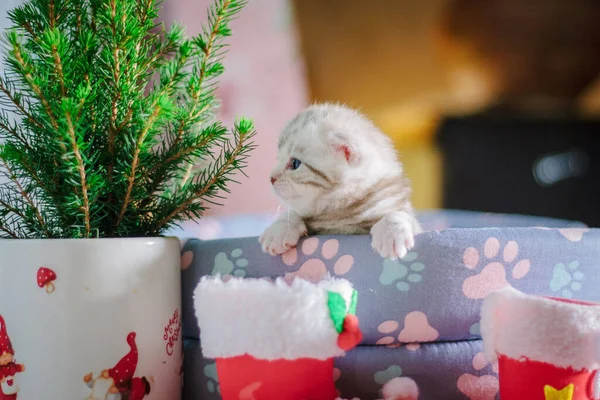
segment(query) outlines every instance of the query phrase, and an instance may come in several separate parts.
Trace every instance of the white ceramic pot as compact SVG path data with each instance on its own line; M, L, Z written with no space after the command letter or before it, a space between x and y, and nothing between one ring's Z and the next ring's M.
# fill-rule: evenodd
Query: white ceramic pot
M132 400L177 400L181 398L182 358L180 269L179 242L174 238L128 238L120 239L0 240L0 399L41 400L127 399Z

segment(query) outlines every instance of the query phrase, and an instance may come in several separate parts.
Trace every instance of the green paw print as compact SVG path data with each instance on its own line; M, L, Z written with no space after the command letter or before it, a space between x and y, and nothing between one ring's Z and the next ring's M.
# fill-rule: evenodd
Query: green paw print
M374 379L376 383L380 385L384 385L388 382L394 378L402 376L402 368L397 365L392 365L386 369L381 371L377 371L374 375Z
M409 252L402 260L395 260L385 259L383 262L383 269L380 275L379 280L382 285L387 286L394 284L398 290L404 292L409 291L410 285L421 282L423 278L421 273L425 268L424 264L417 261L418 254L414 252Z
M469 330L469 333L473 336L481 336L480 327L480 322L479 322L472 324Z
M239 277L245 277L247 274L246 268L248 264L248 260L242 257L243 253L243 249L237 248L232 251L229 255L224 252L219 252L215 257L214 262L214 266L212 271L212 275L220 274L221 275L233 275Z
M215 391L220 394L220 389L216 363L215 363L205 365L204 370L204 376L205 374L207 388L210 393L215 393Z
M550 289L554 292L560 292L563 297L568 298L573 298L573 292L579 291L581 289L584 278L584 274L579 269L579 261L573 261L566 265L563 263L556 264L553 269L553 276L550 282Z

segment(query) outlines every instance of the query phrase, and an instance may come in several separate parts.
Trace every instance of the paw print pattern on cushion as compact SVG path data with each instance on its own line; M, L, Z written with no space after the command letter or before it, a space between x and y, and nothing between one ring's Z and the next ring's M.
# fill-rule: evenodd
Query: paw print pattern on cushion
M464 373L458 378L457 385L458 390L471 400L495 400L499 390L499 381L496 376L488 374L478 376L470 373ZM488 363L483 353L477 353L472 360L472 366L475 373L482 373L477 371L481 371L487 367ZM497 373L496 369L492 367L494 372Z
M435 340L439 337L439 332L431 326L425 313L418 311L410 312L405 318L404 323L404 328L398 332L400 326L398 322L393 320L385 321L378 326L378 332L387 335L379 339L376 343L378 345L386 345L389 347L397 347L405 343L408 350L414 351L420 347L419 342L431 342ZM391 334L398 335L395 337Z
M499 383L498 378L492 375L478 376L466 373L459 377L457 384L458 390L471 400L495 400L499 389Z
M468 277L463 284L463 292L465 296L471 299L483 299L491 292L511 286L507 279L507 269L511 269L511 275L512 279L517 280L522 278L528 274L531 265L530 260L526 259L517 260L519 249L517 242L513 241L507 242L500 253L501 245L499 240L494 237L489 237L485 243L482 255L478 249L471 247L467 248L463 255L464 266L469 269L474 271L483 266L478 274Z
M333 370L333 378L334 382L337 382L341 376L341 370L338 368L334 367Z
M553 275L549 285L551 290L554 292L559 292L562 297L569 298L573 298L573 292L581 291L584 275L579 269L579 261L573 261L566 265L563 263L556 264L553 269Z
M473 336L481 336L480 327L480 322L477 322L472 325L471 325L469 329L469 333Z
M476 354L472 362L473 368L478 371L481 370L487 366L487 361L486 361L484 353L480 352L481 353Z
M472 361L473 368L478 371L480 371L487 367L489 364L483 352L480 352L475 355ZM498 365L497 363L493 365L491 365L491 367L493 372L498 373Z
M389 347L398 347L401 345L397 342L397 338L390 334L397 334L399 327L399 323L393 320L389 320L381 323L377 328L379 332L387 335L382 337L376 341L376 345L386 345Z
M394 378L401 376L403 371L401 367L397 365L390 365L387 369L375 372L374 377L374 381L379 385L385 385L386 383Z
M192 264L194 257L194 252L189 250L182 253L181 258L181 269L184 270L188 268Z
M418 311L414 311L405 316L405 326L398 336L398 340L405 343L426 342L431 342L439 337L439 332L429 324L428 318L425 313Z
M228 276L233 275L239 277L245 277L247 273L245 269L248 265L248 260L242 257L243 253L243 249L237 248L232 251L229 255L224 252L219 252L215 257L214 262L214 266L212 271L212 275L216 275L219 274L223 276Z
M204 366L204 374L206 379L207 390L211 393L216 393L214 392L220 393L220 388L218 376L216 363L211 363Z
M568 240L572 242L577 242L581 241L585 233L589 232L589 228L562 228L564 229L559 229L560 234Z
M294 272L286 274L286 278L290 279L297 276L312 282L318 282L328 275L328 270L325 262L336 259L333 265L333 271L336 276L342 276L348 273L352 268L354 264L354 257L349 254L338 256L339 248L339 241L336 239L328 239L321 245L320 254L316 255L319 248L320 240L316 237L312 237L303 241L299 250L294 248L283 254L282 259L283 263L289 266L295 266L298 261L298 251L301 251L304 256L315 256L303 262L301 266Z
M405 257L399 260L384 259L383 264L383 268L379 278L380 283L384 286L388 286L394 284L397 289L403 292L409 291L411 285L421 282L423 279L421 273L425 270L425 265L422 263L417 261L418 254L414 252L409 252Z

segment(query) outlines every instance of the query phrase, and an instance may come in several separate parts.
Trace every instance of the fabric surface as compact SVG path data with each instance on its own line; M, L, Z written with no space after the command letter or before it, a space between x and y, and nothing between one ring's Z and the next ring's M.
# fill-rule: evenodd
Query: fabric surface
M573 298L590 301L600 301L600 230L587 229L579 224L541 218L472 214L442 213L432 216L424 225L429 229L434 226L443 230L426 232L416 237L416 245L403 260L393 261L383 259L372 251L369 236L324 236L307 238L294 250L282 256L273 257L262 253L256 237L205 241L190 239L182 247L183 307L184 335L188 340L185 356L185 399L219 399L213 361L202 359L198 340L199 334L194 314L192 292L202 276L220 273L251 277L273 277L291 274L315 278L327 273L348 279L358 291L357 313L364 336L363 344L335 362L342 373L337 384L344 397L376 398L377 392L386 381L399 374L415 379L422 392L422 399L494 399L497 392L497 378L481 353L479 322L482 299L491 291L510 286L529 294ZM498 226L521 226L517 228L471 228L487 225L491 217ZM461 224L467 228L451 228Z
M436 230L451 228L513 227L543 226L548 227L580 227L585 225L581 223L533 216L510 215L489 213L482 213L454 210L447 210L441 211L433 210L419 213L419 219L425 230ZM174 228L168 232L166 236L175 236L183 238L192 238L204 240L259 236L274 220L276 216L272 214L242 214L218 217L210 216L204 217L199 221L186 223L184 227Z
M376 346L361 346L348 353L345 357L335 359L334 379L342 397L350 399L356 396L363 400L372 400L380 397L382 385L396 376L405 376L413 378L419 386L420 400L487 399L495 399L498 388L498 378L492 367L484 361L481 340L423 344L419 348ZM183 399L221 400L215 360L203 359L198 340L188 339L185 344L185 367Z

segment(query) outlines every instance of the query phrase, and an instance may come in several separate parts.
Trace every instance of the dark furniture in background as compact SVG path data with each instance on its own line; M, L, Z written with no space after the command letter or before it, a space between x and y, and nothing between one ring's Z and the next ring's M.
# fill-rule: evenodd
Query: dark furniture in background
M438 139L443 155L443 208L504 213L516 213L577 220L595 227L600 227L600 121L572 120L534 120L523 118L511 118L479 115L471 117L449 118L442 123L438 132Z

